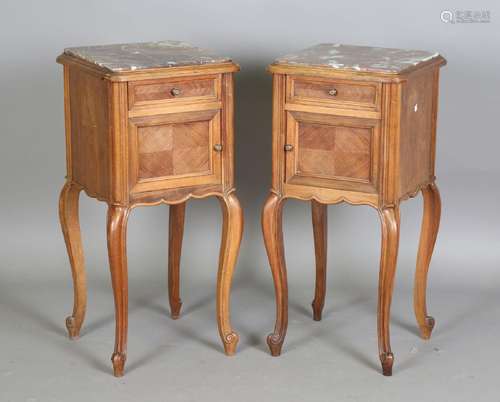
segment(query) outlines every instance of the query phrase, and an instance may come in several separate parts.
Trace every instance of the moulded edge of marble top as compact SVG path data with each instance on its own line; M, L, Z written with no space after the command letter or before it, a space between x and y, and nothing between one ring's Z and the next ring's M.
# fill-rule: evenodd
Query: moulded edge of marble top
M429 64L433 61L442 65L446 65L446 59L436 51L432 53L425 51L375 47L361 46L355 46L336 44L320 44L299 51L295 53L285 55L275 60L270 66L278 66L309 67L313 68L330 69L336 71L341 71L373 73L393 76L403 74L409 71ZM347 63L343 62L346 55L341 52L337 54L325 54L342 47L352 52L357 50L356 48L367 50L375 50L381 53L386 52L396 56L392 59L387 56L374 56L360 53L358 60L351 54L346 56L352 58Z
M232 59L228 57L215 55L209 50L192 46L184 42L174 41L164 41L160 42L153 42L104 45L66 48L61 56L66 56L73 57L83 62L93 65L110 73L127 73L137 71L153 69L196 66L232 63Z

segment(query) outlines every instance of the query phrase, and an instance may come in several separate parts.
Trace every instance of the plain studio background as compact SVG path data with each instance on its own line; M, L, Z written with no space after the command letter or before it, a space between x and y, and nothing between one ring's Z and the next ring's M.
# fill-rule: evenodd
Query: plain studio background
M498 132L500 46L499 2L402 2L264 1L41 1L2 0L0 19L0 116L1 126L0 195L0 401L228 401L393 401L500 401L499 370L500 258ZM105 205L81 195L81 218L89 284L89 303L81 339L71 343L65 334L64 319L72 309L72 287L69 264L57 216L57 198L65 176L62 69L54 59L67 46L147 41L165 39L181 39L232 56L243 68L236 76L236 169L238 193L244 208L246 227L232 293L232 322L242 338L235 358L224 357L216 329L214 292L220 232L220 211L216 200L192 201L188 207L182 263L182 317L176 322L169 318L166 282L167 207L137 208L130 217L128 241L130 296L129 345L125 378L112 378L110 360L114 336L114 311L105 240ZM329 265L327 299L322 323L312 322L310 305L313 295L314 266L309 204L291 200L285 208L284 225L290 289L290 325L281 358L271 358L264 340L274 325L274 290L261 235L260 210L270 184L271 154L271 78L264 69L278 55L322 42L334 42L439 51L449 62L441 71L437 158L437 173L443 204L441 228L430 272L429 311L438 321L430 342L419 339L412 308L412 286L422 208L421 196L403 204L400 250L392 316L392 344L395 355L394 377L385 379L380 373L376 339L376 295L378 276L380 228L377 213L368 207L329 206ZM491 11L491 23L445 24L439 19L442 9Z

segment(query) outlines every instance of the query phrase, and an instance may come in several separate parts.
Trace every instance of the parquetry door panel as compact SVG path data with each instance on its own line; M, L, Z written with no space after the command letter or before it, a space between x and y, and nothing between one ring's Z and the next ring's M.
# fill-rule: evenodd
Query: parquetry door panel
M130 179L133 192L151 191L186 186L213 184L219 183L221 179L221 153L216 150L216 144L220 144L220 110L209 110L196 112L167 114L165 115L130 119L130 144L129 151L131 159L130 170Z
M375 192L377 187L379 150L379 126L376 120L352 118L297 112L288 112L287 116L286 165L286 183L331 188Z

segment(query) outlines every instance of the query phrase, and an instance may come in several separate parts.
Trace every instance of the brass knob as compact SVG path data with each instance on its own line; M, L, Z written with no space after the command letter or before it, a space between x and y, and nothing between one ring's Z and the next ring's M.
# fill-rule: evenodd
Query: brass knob
M181 94L181 90L177 88L172 88L170 92L172 96L177 96Z
M331 96L336 96L337 94L337 90L334 88L330 90L329 89L328 94Z
M223 148L222 144L215 144L213 147L214 151L219 152L221 152Z
M292 151L294 147L293 146L292 144L286 144L284 147L285 151Z

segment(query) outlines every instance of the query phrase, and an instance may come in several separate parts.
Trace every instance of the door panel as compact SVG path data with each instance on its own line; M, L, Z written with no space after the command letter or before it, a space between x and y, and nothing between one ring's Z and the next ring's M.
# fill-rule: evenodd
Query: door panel
M139 179L145 179L157 177L172 176L187 174L201 174L210 172L209 137L209 120L208 121L194 122L148 126L138 128Z
M214 144L220 143L220 112L215 110L197 112L169 114L165 115L130 119L131 184L133 192L151 191L176 187L219 183L221 176L221 153L213 151Z
M297 112L288 112L287 123L287 144L289 145L286 158L286 183L371 192L375 192L377 186L379 151L379 126L377 120L353 118Z
M298 173L319 177L343 177L368 182L370 178L370 159L371 129L358 127L335 127L327 125L312 123L299 124L298 141L298 147L300 151L297 156Z

